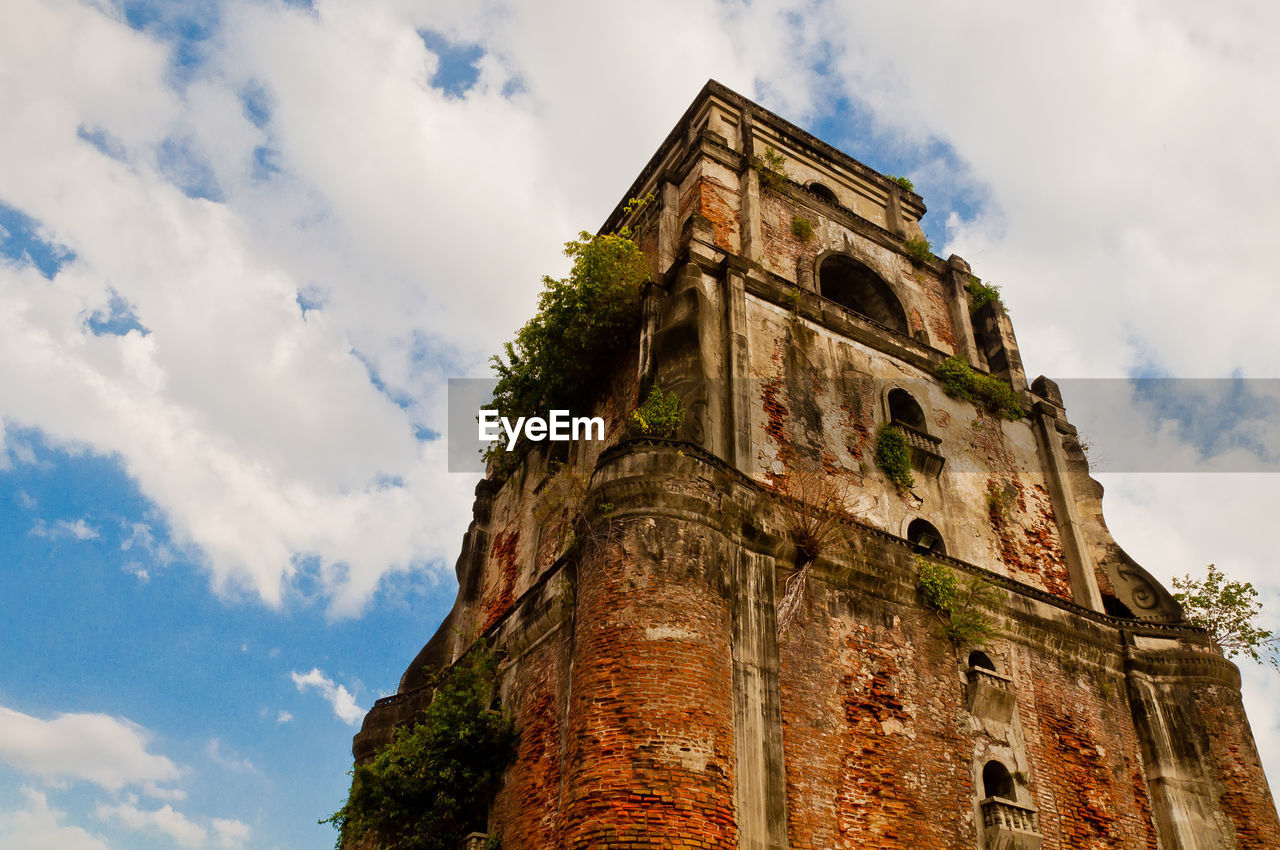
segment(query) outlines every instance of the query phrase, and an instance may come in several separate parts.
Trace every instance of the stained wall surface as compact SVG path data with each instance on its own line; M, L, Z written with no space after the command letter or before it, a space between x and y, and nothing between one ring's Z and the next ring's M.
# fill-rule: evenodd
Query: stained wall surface
M911 191L715 83L708 84L626 195L654 199L637 213L620 204L602 230L631 226L651 265L637 337L620 341L612 380L583 405L610 423L605 442L537 446L482 482L458 564L459 598L448 618L407 669L398 694L375 705L355 742L356 759L366 759L431 699L428 672L445 669L481 637L502 649L501 699L521 730L519 750L487 819L505 848L1251 848L1280 847L1280 825L1240 700L1238 673L1202 631L1186 624L1170 594L1112 540L1101 514L1101 496L1052 380L1027 380L1009 318L997 302L974 310L967 263L921 251L923 201ZM917 588L923 563L939 565L978 592L972 605L996 630L980 647L955 644ZM1010 419L948 393L937 371L951 357L1008 384L1026 415ZM649 439L629 431L626 417L655 383L678 394L688 416L672 439ZM895 422L911 444L913 484L898 487L876 463L876 434ZM798 530L815 515L831 518L817 544ZM922 520L938 539L916 535Z

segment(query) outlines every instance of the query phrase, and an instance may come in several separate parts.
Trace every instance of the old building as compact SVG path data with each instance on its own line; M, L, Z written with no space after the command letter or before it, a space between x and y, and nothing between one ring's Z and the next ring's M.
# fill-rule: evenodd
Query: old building
M503 649L502 698L522 730L519 752L488 817L505 848L1243 848L1280 847L1280 826L1241 703L1238 672L1182 614L1168 592L1114 542L1101 519L1101 495L1052 380L1025 378L1011 323L997 298L975 309L976 280L962 258L939 259L924 249L921 197L720 85L708 83L624 197L654 196L638 213L619 206L602 230L632 225L653 272L635 339L620 341L614 381L594 403L612 427L606 442L536 445L513 472L481 481L457 568L460 592L452 613L406 671L397 694L376 703L355 741L355 758L366 759L431 698L426 673L448 666L482 635ZM976 647L949 641L944 617L919 589L921 564L944 564L966 588L974 576L989 584L976 603L997 634ZM951 357L1005 382L1026 415L1015 419L948 393L938 369ZM625 417L654 382L679 394L688 415L676 440L629 437ZM876 463L877 433L895 423L909 451L911 485L895 484ZM796 524L835 500L849 512L817 541L804 539Z

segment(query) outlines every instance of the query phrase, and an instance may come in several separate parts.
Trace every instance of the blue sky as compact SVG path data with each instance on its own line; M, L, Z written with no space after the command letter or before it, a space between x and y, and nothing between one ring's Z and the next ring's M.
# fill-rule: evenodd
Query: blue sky
M1064 378L1277 378L1273 260L1280 118L1265 105L1280 85L1280 61L1265 38L1278 12L1085 4L994 9L788 0L746 3L661 0L637 9L582 2L468 4L251 0L153 3L10 0L0 15L0 475L0 556L6 601L0 632L0 843L71 848L328 846L333 831L315 823L342 802L360 712L388 691L454 600L453 564L469 515L474 477L445 472L446 380L487 375L486 360L534 309L540 275L563 273L562 242L602 221L707 78L716 77L881 171L910 177L930 208L923 225L938 254L959 253L1006 295L1029 373ZM1210 474L1225 456L1265 465L1280 456L1271 383L1218 395L1205 419L1136 388L1111 405L1081 405L1077 421L1107 457L1153 450L1179 473L1106 475L1108 523L1127 551L1164 579L1213 563L1259 586L1273 627L1280 587L1264 537L1280 493L1274 474ZM1271 776L1280 771L1280 687L1263 669L1244 665L1246 703Z

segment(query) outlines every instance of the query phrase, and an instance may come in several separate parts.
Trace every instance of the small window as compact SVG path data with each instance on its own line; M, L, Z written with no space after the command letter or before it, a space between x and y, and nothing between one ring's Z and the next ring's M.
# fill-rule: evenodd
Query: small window
M1115 617L1130 619L1136 619L1132 611L1128 606L1113 595L1109 594L1102 594L1102 599L1105 613Z
M915 519L908 525L907 534L907 539L913 546L916 552L923 554L945 555L946 551L941 535L932 524L922 519Z
M850 257L843 255L833 255L826 258L818 268L819 288L821 295L891 330L903 335L908 335L906 313L894 292L874 271Z
M900 388L894 388L889 393L887 398L889 410L889 418L892 423L903 425L923 433L927 433L925 418L922 408L908 392Z
M968 657L968 665L972 668L978 668L988 670L992 672L998 672L994 664L988 655L984 652L980 650L973 650Z
M982 774L983 792L985 798L996 797L1012 801L1016 801L1013 777L1002 763L992 760L984 766Z
M812 194L824 201L833 205L839 205L838 198L832 190L823 184L818 182L810 182L806 188Z

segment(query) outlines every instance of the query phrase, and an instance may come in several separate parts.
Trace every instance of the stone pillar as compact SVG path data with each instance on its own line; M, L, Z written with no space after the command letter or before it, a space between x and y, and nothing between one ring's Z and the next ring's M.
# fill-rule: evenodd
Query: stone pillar
M726 273L726 361L727 365L725 382L728 437L727 442L729 453L727 460L740 471L749 476L751 465L750 399L749 370L748 366L745 285L746 269L731 264Z
M760 262L762 254L759 173L745 159L745 166L740 177L741 226L741 256L750 262Z
M969 264L957 255L953 254L947 260L947 271L944 278L947 289L956 346L956 354L972 366L986 369L985 359L979 359L978 351L974 336L967 286L971 274Z
M1031 414L1050 498L1071 582L1073 601L1094 611L1103 612L1104 608L1086 537L1081 526L1056 426L1057 410L1050 404L1041 401L1035 403Z
M737 806L740 847L744 850L784 850L788 847L786 809L786 781L783 751L778 649L775 615L774 559L739 549L735 557L733 655Z

